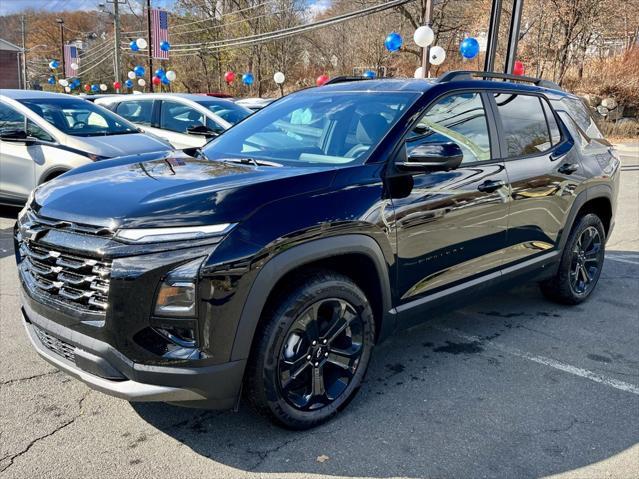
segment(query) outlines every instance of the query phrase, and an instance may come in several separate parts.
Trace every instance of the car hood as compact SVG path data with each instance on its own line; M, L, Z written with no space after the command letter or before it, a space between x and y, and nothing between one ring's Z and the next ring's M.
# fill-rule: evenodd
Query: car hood
M142 133L133 133L129 134L101 136L77 137L68 136L67 146L74 147L99 156L110 158L133 154L160 151L165 151L173 148L168 143L155 137Z
M334 169L325 167L261 167L192 158L181 152L170 152L148 159L149 155L142 155L143 161L135 161L136 157L108 160L74 170L37 188L33 207L40 215L51 218L111 228L130 227L188 226L239 222L261 206L277 199L323 189L329 186L334 175Z

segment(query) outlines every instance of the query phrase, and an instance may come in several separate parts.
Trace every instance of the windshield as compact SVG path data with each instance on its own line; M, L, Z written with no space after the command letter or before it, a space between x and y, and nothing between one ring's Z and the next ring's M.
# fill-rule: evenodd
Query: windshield
M101 136L134 133L139 131L136 127L109 111L90 102L75 98L46 98L41 99L25 99L19 101L61 131L69 135L86 137L91 136Z
M235 124L252 114L252 111L246 108L229 101L198 101L198 103L226 121L231 124Z
M419 95L408 92L365 92L327 93L315 91L290 95L255 113L244 121L208 143L203 152L208 159L248 158L298 166L317 166L321 164L343 165L364 162L386 134Z

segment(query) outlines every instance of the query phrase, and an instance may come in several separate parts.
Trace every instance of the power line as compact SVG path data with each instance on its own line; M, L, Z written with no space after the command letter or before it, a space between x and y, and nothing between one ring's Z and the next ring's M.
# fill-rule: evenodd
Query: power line
M261 3L241 9L222 14L217 17L213 18L209 18L188 22L177 25L174 27L177 28L182 27L194 24L197 24L210 21L220 21L218 20L227 16L233 15L258 8L271 3L274 3L279 0L268 0Z

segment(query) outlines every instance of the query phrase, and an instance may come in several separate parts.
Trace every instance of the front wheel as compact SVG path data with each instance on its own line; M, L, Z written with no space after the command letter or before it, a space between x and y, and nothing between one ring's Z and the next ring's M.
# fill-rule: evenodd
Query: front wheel
M359 287L349 278L333 272L316 273L282 296L273 309L266 313L261 330L257 333L247 376L247 396L257 411L265 414L278 423L292 429L306 429L321 424L333 416L351 400L360 387L368 365L374 341L374 318L369 302Z
M552 300L565 304L577 304L583 301L592 293L599 279L604 262L605 248L605 230L599 217L594 214L587 214L580 218L571 232L563 252L558 272L553 278L541 283L541 289L545 296Z

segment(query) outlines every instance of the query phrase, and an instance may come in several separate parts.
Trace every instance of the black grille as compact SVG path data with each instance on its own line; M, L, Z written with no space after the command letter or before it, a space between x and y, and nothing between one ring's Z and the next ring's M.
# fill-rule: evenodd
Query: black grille
M46 348L60 356L74 363L75 363L75 352L74 354L75 347L70 344L51 335L34 325L33 327L36 334L39 339Z
M27 286L32 292L83 310L102 313L107 309L111 270L111 262L88 257L81 253L71 253L37 242L50 230L63 230L84 235L90 234L87 227L63 222L55 222L37 217L33 213L29 213L26 219L21 220L19 253L22 260L20 269ZM93 229L93 234L101 235L100 230Z

